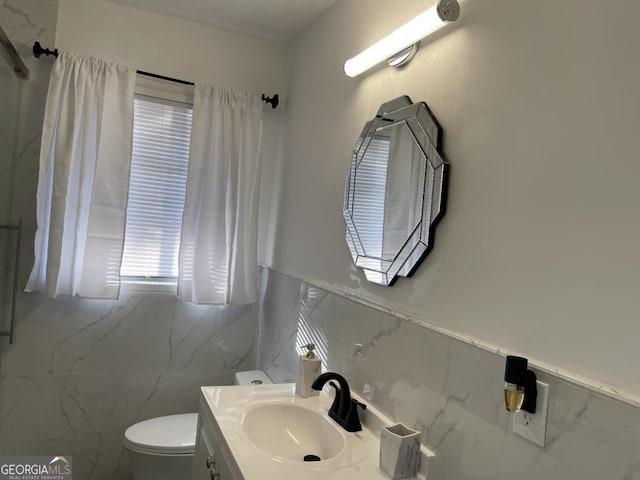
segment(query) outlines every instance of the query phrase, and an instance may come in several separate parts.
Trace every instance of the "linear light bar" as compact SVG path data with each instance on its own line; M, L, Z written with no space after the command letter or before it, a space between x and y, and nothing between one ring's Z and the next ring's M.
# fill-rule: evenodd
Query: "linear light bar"
M350 77L355 77L368 70L381 62L410 47L418 42L423 38L438 30L442 27L458 19L460 8L457 0L439 0L438 4L425 11L387 36L354 57L346 61L344 65L345 74Z

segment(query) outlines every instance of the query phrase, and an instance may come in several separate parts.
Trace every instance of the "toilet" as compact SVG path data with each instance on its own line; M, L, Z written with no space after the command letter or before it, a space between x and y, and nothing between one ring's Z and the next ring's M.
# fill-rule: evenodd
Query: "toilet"
M187 413L154 418L137 423L129 427L124 433L124 445L130 455L134 480L187 480L191 478L192 463L195 447L197 424L197 413ZM261 370L239 372L235 374L235 385L249 385L270 384L274 382Z

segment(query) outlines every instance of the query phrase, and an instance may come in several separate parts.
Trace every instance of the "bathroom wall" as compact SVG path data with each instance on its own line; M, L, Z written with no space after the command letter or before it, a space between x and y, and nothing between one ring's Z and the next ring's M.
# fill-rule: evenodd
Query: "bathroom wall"
M199 385L232 384L234 371L254 368L256 317L253 307L209 307L177 302L171 295L142 295L125 295L117 302L62 298L55 300L30 295L21 297L16 345L4 351L0 389L3 408L0 418L0 450L3 454L46 455L66 454L74 456L74 477L81 479L128 479L129 460L122 447L123 434L126 427L138 421L156 416L196 411Z
M515 479L548 480L580 479L587 480L640 480L640 409L570 384L554 376L539 374L538 378L550 384L550 402L546 448L541 448L511 433L510 416L504 408L503 391L504 359L500 356L336 294L286 275L265 269L262 280L262 307L258 364L277 382L296 379L296 346L313 339L324 359L326 369L343 373L352 387L397 420L423 431L422 441L438 454L429 471L429 480L508 480Z
M505 0L462 1L459 21L423 42L413 61L403 69L379 68L354 80L343 75L343 62L435 2L419 0L345 0L337 3L293 45L287 134L281 198L272 232L274 249L267 261L270 266L413 317L490 350L525 354L537 365L612 392L616 391L637 403L640 398L640 376L628 352L635 352L640 331L636 298L640 287L638 245L640 238L637 141L640 71L635 46L640 40L636 20L640 14L639 2L585 0L520 2ZM371 284L353 266L345 241L345 226L341 215L344 179L349 166L351 150L364 122L372 118L381 102L406 94L416 101L426 101L444 129L444 152L452 164L448 211L438 227L434 250L411 279L400 279L391 289Z
M222 86L242 91L254 91L268 93L284 93L287 82L287 56L285 46L279 43L156 13L107 0L60 0L60 9L56 42L59 49L94 56L147 71L172 77Z
M40 294L20 294L16 343L10 347L6 339L1 340L0 375L0 453L22 455L73 455L74 479L129 479L129 460L122 447L123 431L132 423L159 415L196 411L199 385L232 383L235 371L255 368L257 314L254 306L207 307L178 302L172 295L125 292L118 301L101 301L61 297L53 301ZM123 17L106 19L107 13L82 10L102 2L62 2L58 20L58 0L0 0L0 21L31 70L32 79L20 82L2 77L2 103L13 101L16 105L11 118L0 117L1 127L15 125L15 132L2 128L1 139L14 137L13 153L8 158L3 145L0 160L0 202L1 222L24 217L25 227L20 285L24 285L33 260L36 193L41 126L51 64L51 58L34 59L29 52L34 40L40 40L43 46L67 49L118 61L116 44L125 34L116 30L128 17L137 19L147 41L161 43L169 35L155 23L171 20L109 2L103 3L127 10ZM195 56L187 44L193 40L186 31L198 32L201 26L184 22L172 40L180 49L164 56L147 55L141 39L127 38L128 61L143 69L184 78L202 80L205 72L223 73L221 84L236 81L246 89L254 78L263 76L266 92L281 86L275 76L263 70L264 64L245 68L241 63L214 65L221 43L208 44L209 59ZM245 44L242 54L253 60L252 51L265 55L265 63L280 61L280 48L236 36L235 42ZM277 143L280 113L265 108L265 148L268 162ZM68 20L75 9L87 15L75 20L82 25L97 22L88 31ZM14 92L5 97L5 85L16 85ZM10 274L3 265L1 279L5 284ZM207 27L219 40L226 34ZM234 48L234 42L226 38L225 48ZM56 43L56 32L68 40ZM151 57L160 63L143 63ZM102 19L105 30L97 28ZM103 48L92 52L91 45Z

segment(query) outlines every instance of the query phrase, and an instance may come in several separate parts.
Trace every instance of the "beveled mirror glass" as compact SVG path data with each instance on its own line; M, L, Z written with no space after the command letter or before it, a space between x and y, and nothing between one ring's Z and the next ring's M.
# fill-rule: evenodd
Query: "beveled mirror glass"
M434 227L444 212L448 171L448 164L440 151L442 134L440 126L424 102L413 103L409 97L403 96L382 105L373 119L365 124L353 150L351 166L346 180L344 202L344 216L347 226L347 243L356 266L362 268L369 281L387 286L392 285L398 276L410 276L433 247Z

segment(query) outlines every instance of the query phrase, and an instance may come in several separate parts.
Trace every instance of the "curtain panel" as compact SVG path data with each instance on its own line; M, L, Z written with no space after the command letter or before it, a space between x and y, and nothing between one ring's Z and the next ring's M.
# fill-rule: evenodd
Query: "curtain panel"
M63 52L54 63L49 86L42 135L37 200L37 228L34 247L35 263L26 287L26 291L44 290L50 298L60 294L96 298L112 299L118 297L120 285L119 273L124 235L125 218L131 159L135 70L92 58L86 58Z
M193 119L185 205L183 217L179 263L178 296L182 300L205 304L247 304L256 302L258 197L259 189L262 102L259 94L239 93L228 89L196 84L194 96Z

